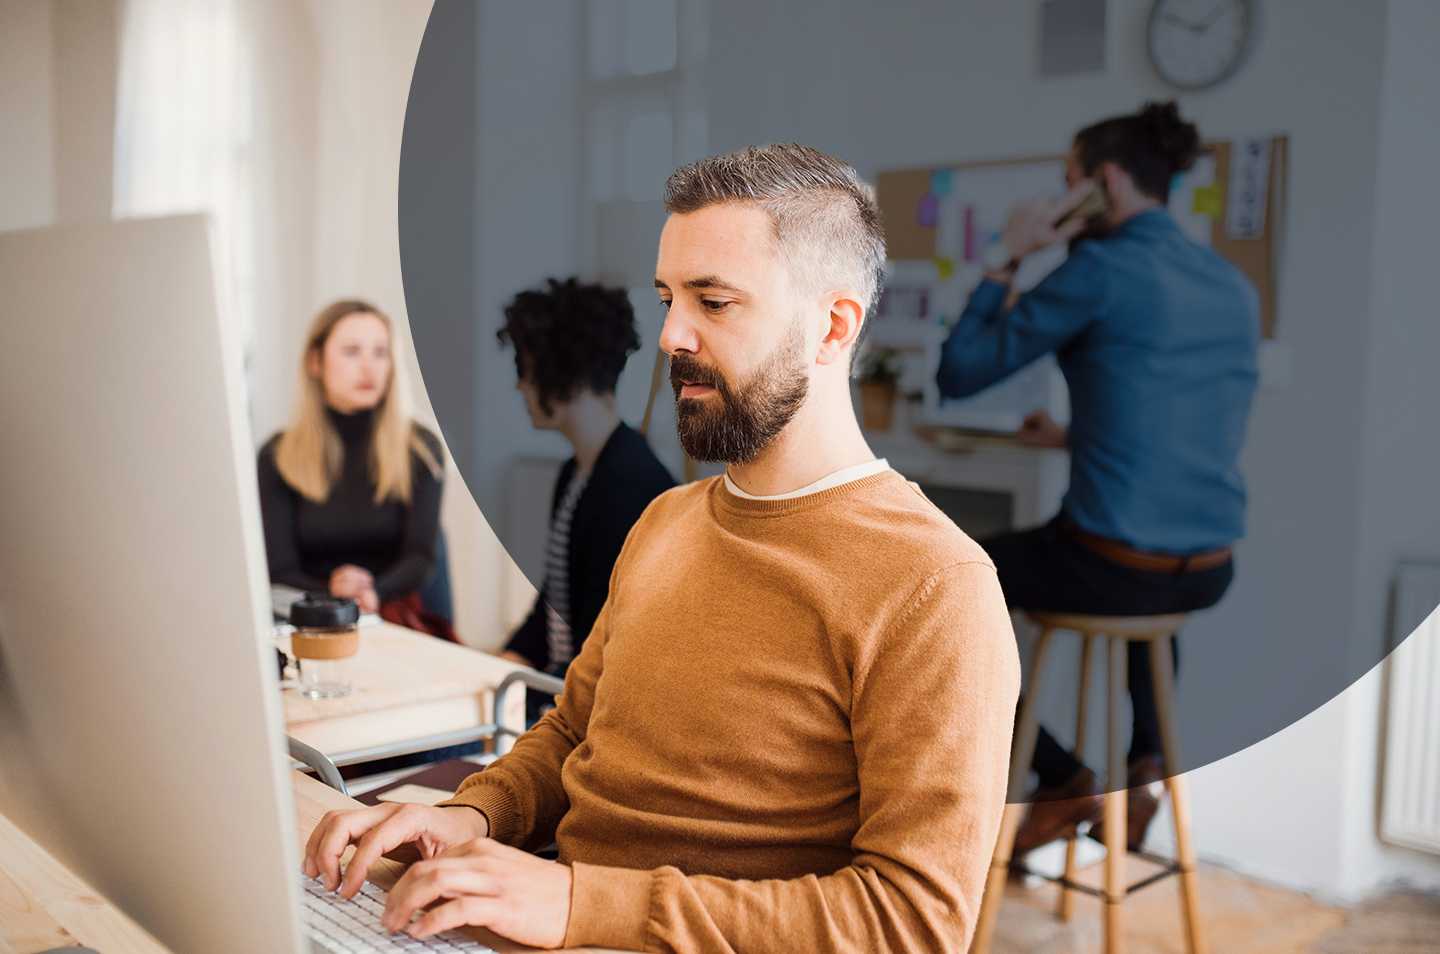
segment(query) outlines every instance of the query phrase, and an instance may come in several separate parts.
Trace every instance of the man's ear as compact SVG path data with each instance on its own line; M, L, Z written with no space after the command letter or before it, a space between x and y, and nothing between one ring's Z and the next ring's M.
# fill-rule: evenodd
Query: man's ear
M1133 187L1133 179L1118 164L1112 161L1101 162L1096 178L1105 191L1108 201L1112 206L1119 202L1128 198Z
M866 315L859 294L852 291L844 291L831 297L829 309L829 327L823 331L816 363L830 364L843 359L847 361L852 347L859 334Z

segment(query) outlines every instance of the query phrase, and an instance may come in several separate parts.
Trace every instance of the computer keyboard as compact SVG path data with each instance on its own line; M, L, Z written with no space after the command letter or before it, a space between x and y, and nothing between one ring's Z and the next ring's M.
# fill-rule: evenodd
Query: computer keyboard
M420 941L403 934L391 935L380 926L380 917L386 904L386 892L367 881L352 901L327 891L319 880L304 879L305 928L308 937L317 948L327 954L415 954L419 952L452 952L456 954L495 954L492 948L453 932L445 932Z

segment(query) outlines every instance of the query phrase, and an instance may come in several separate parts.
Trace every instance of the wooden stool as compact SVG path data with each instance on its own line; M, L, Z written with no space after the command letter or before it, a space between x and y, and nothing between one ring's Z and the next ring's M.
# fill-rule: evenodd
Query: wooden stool
M1032 612L1025 614L1041 628L1032 653L1031 680L1023 698L1014 741L1009 791L1020 792L1026 783L1038 733L1036 703L1052 634L1062 629L1082 636L1075 757L1083 760L1088 684L1092 647L1096 638L1106 639L1108 658L1107 702L1108 774L1103 812L1106 850L1103 891L1076 883L1076 832L1068 838L1064 876L1050 879L1061 885L1057 916L1068 921L1073 909L1073 890L1099 895L1104 904L1104 951L1108 954L1124 952L1122 904L1129 893L1172 874L1179 874L1188 954L1205 954L1196 896L1195 861L1190 837L1188 802L1183 778L1173 773L1164 781L1171 799L1177 851L1175 861L1141 851L1136 854L1163 865L1165 869L1132 885L1125 885L1127 773L1122 721L1123 697L1127 690L1127 655L1129 642L1148 642L1166 774L1180 766L1178 741L1173 713L1173 662L1170 639L1187 620L1184 614L1141 617L1118 617ZM1024 802L1006 805L970 954L987 954L1012 860L1013 847L1026 806Z

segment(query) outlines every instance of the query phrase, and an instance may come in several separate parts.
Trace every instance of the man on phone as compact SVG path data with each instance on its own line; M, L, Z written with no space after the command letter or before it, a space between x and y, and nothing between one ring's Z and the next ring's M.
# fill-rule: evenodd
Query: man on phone
M978 546L867 446L852 408L849 373L855 341L879 290L885 245L872 192L847 165L807 147L781 144L701 160L670 176L654 284L668 312L659 343L669 356L681 443L693 458L727 462L726 474L667 491L648 506L621 549L602 611L569 672L556 708L441 807L385 807L328 815L306 845L305 871L352 896L376 857L403 842L418 842L424 856L391 891L384 924L422 936L460 924L480 924L522 943L674 951L964 951L969 946L1001 817L1020 665L994 566ZM555 840L560 863L525 854ZM341 877L339 856L353 842L357 851Z
M1234 577L1230 545L1243 534L1246 497L1238 462L1257 378L1258 314L1256 294L1240 272L1210 249L1187 239L1165 209L1172 179L1195 161L1200 143L1197 131L1167 102L1092 125L1077 133L1067 162L1065 198L1025 204L1013 211L1000 243L987 256L987 270L945 343L936 381L943 396L954 398L974 394L1045 354L1055 353L1069 390L1073 418L1067 431L1042 411L1029 416L1018 437L1030 443L1070 449L1070 483L1059 513L1049 524L981 542L995 562L1011 608L1111 615L1184 613L1217 603ZM1033 764L1040 782L1015 844L1016 857L1065 834L1100 812L1097 777L1041 727ZM1141 643L1132 643L1128 670L1134 717L1129 760L1128 844L1137 849L1159 805L1149 786L1164 777L1151 671ZM1029 292L1015 296L1010 287L1023 258L1062 240L1072 242L1068 258Z

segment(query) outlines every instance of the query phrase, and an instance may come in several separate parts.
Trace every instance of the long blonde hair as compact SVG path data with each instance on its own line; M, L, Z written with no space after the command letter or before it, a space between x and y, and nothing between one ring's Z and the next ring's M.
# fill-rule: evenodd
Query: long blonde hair
M328 336L341 319L356 313L371 315L383 321L391 340L391 374L374 414L370 448L370 473L375 486L376 505L393 498L408 505L411 499L412 471L410 452L414 452L437 478L441 467L430 447L423 441L412 418L403 365L394 347L394 329L390 318L373 305L359 300L341 300L328 305L316 315L310 326L300 364L300 385L292 425L281 434L275 449L275 463L284 480L299 493L316 503L324 503L342 470L344 448L327 412L321 376L311 373L311 362L320 363Z

